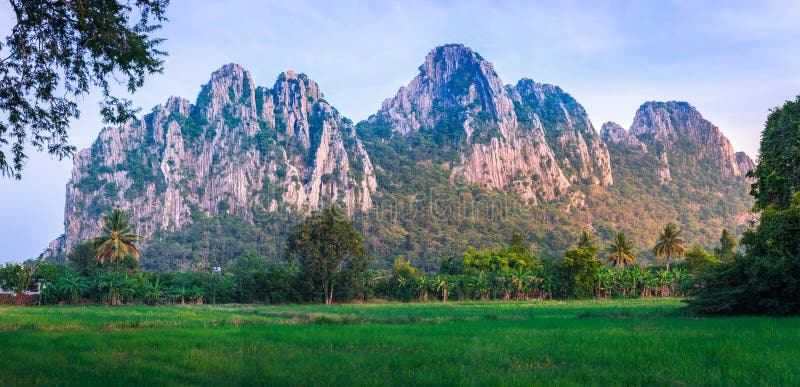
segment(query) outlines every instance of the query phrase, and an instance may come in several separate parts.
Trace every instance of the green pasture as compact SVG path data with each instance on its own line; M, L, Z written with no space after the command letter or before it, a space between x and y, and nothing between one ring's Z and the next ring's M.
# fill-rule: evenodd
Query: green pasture
M464 385L800 385L800 318L737 317L709 318L686 314L679 299L655 299L647 300L618 300L513 302L389 303L272 306L246 305L135 307L0 307L0 385L64 384L82 385Z

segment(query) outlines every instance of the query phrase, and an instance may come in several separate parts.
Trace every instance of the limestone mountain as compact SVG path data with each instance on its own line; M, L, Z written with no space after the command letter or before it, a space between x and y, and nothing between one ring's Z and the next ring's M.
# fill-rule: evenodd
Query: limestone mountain
M149 239L156 231L179 231L199 216L235 215L247 221L284 208L303 212L320 208L323 203L337 202L350 213L370 210L376 183L371 162L361 143L356 137L353 125L325 101L317 84L304 75L289 71L281 73L272 88L255 86L248 71L235 64L229 64L214 72L209 83L203 86L195 104L174 96L140 120L130 121L119 127L104 128L91 148L76 153L71 181L67 184L67 203L65 213L65 236L60 242L67 251L77 242L97 236L101 225L100 214L112 207L130 212L138 233Z
M608 152L593 127L584 109L569 95L556 86L539 84L527 79L521 81L515 86L504 86L492 64L464 45L453 44L436 48L427 55L418 75L394 97L385 101L379 111L359 127L359 134L368 143L386 145L401 157L409 158L403 165L410 167L422 163L442 166L451 180L480 185L484 188L512 192L533 203L545 202L564 196L572 183L611 185L613 180ZM384 168L389 181L397 180L395 176L396 169ZM386 153L375 149L379 155Z
M618 124L613 122L607 122L603 124L600 135L602 140L607 144L623 144L633 151L637 151L641 153L648 153L647 146L636 137L636 135L625 129Z
M603 125L601 137L608 147L618 185L611 190L612 195L616 192L615 204L621 207L642 207L632 212L628 221L634 220L637 225L663 223L664 218L683 225L692 241L714 240L722 227L742 231L750 218L749 211L753 201L748 195L750 182L744 176L753 166L752 160L743 152L735 153L729 141L716 126L704 118L696 109L686 102L646 102L636 111L630 130L626 130L616 123L610 122ZM653 242L652 237L646 240L649 245ZM645 197L650 203L641 203Z
M519 120L524 123L537 121L542 123L547 140L557 157L559 165L572 184L578 182L608 186L614 183L609 153L593 126L584 108L571 96L557 86L537 83L529 79L522 79L513 88L506 87L513 99Z
M683 102L646 102L636 113L630 130L606 122L598 135L583 106L558 86L523 79L511 86L503 83L492 64L464 45L453 44L435 48L425 58L416 76L367 119L355 125L325 101L318 85L304 75L288 71L280 75L272 88L255 86L248 71L230 63L215 73L194 102L174 97L142 118L118 127L104 129L92 147L78 153L67 193L64 236L53 243L53 255L62 257L75 243L97 236L102 213L113 207L131 212L139 233L147 238L141 264L151 270L176 270L229 261L248 249L279 259L286 231L307 213L331 202L344 208L362 232L378 266L387 267L397 255L404 255L424 270L435 270L441 260L464 251L468 246L486 247L506 242L511 233L522 233L540 256L558 259L582 229L593 227L602 238L623 230L635 241L641 257L646 260L658 231L668 220L681 224L689 241L710 247L723 227L741 232L751 204L745 172L754 165L746 154L735 152L720 130Z
M605 123L601 136L606 143L625 143L630 150L637 150L633 154L642 159L648 159L649 163L657 165L655 169L661 184L669 183L675 174L686 175L704 174L723 183L734 181L746 174L754 165L751 159L743 152L735 153L729 141L718 128L708 121L692 106L685 102L670 101L668 102L646 102L637 111L630 129L626 131L614 123Z
M669 101L671 102L646 102L636 112L630 132L649 146L673 175L675 168L703 172L712 172L723 179L729 180L747 173L740 170L736 155L729 141L718 128L708 121L692 106L685 102ZM748 164L743 159L743 165Z

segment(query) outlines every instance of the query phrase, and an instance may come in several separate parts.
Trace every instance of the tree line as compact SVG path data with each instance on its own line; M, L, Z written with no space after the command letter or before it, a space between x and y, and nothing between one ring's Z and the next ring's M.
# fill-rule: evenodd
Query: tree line
M41 262L25 265L8 264L0 270L0 288L14 291L0 297L0 304L70 304L93 303L107 304L264 303L345 302L378 299L405 301L510 300L629 297L666 297L690 295L692 291L694 274L735 254L736 242L727 230L723 231L720 247L712 254L695 245L685 252L678 227L672 223L666 226L654 250L664 265L639 266L630 240L621 232L605 247L605 264L598 256L599 244L592 232L584 231L572 248L566 251L561 262L537 258L519 233L512 235L505 247L477 250L471 248L461 255L444 259L436 272L426 273L415 267L404 256L397 257L389 270L370 269L371 258L366 255L361 236L346 217L335 207L328 207L296 225L286 240L286 259L281 261L270 260L254 251L246 251L223 268L197 267L193 271L157 273L142 271L138 265L137 235L133 234L128 215L115 209L105 216L102 236L74 246L67 258L68 265ZM678 264L669 268L671 260Z

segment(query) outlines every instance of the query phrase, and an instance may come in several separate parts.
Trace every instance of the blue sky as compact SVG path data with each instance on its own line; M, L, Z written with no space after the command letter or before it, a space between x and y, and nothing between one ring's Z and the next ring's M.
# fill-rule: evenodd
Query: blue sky
M354 122L365 118L417 74L417 68L431 48L447 43L464 43L492 62L506 84L524 77L561 86L585 107L596 128L609 120L628 127L639 104L652 100L683 100L691 103L730 138L735 148L756 157L759 135L769 110L800 94L800 6L799 1L517 1L274 1L197 1L173 0L168 12L169 21L159 34L167 39L163 47L170 53L163 74L151 76L132 99L146 111L173 95L195 99L201 85L207 82L211 73L225 63L236 62L250 70L257 84L271 86L280 72L289 69L305 73L319 83L328 101ZM57 161L46 155L32 154L21 181L0 180L0 262L20 261L38 254L63 231L64 186L70 178L71 160ZM83 117L71 126L71 141L80 148L89 147L102 126L93 97L82 100ZM0 31L6 36L13 25L8 4L0 6Z

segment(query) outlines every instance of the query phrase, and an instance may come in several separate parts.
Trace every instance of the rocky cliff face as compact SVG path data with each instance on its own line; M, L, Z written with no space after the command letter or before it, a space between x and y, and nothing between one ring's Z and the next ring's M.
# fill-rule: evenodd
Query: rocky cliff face
M675 168L682 169L688 168L708 171L718 175L724 179L731 179L746 174L740 167L740 163L729 141L718 128L708 121L692 106L685 102L669 101L671 102L646 102L636 112L630 132L647 145L649 149L657 154L663 166L673 174ZM741 164L747 167L747 156L743 154Z
M559 165L572 184L578 182L607 186L613 184L613 178L609 153L593 126L584 108L573 98L558 86L537 83L529 79L522 79L513 88L509 87L519 118L525 117L530 121L536 116L544 125L545 133L549 145L558 158Z
M623 144L632 150L647 154L647 146L638 139L635 135L621 127L619 124L612 122L605 122L602 127L600 137L607 144Z
M288 71L280 75L273 88L255 87L248 71L231 63L214 72L208 84L203 87L195 105L184 99L173 97L139 121L131 121L120 127L104 129L92 147L76 153L71 181L67 184L67 203L65 213L65 236L60 243L66 252L76 242L96 237L101 225L101 214L112 207L130 212L138 233L146 237L158 230L176 230L191 222L196 213L206 215L235 214L247 220L282 207L301 212L317 209L324 203L338 203L350 213L370 210L376 182L371 162L355 132L354 126L325 101L318 85L304 75Z
M376 114L354 126L326 101L318 85L302 74L283 72L271 87L256 86L247 70L230 63L214 73L194 103L174 96L142 118L118 127L104 129L92 147L76 153L65 209L65 235L52 242L53 253L67 252L76 243L98 235L103 213L115 207L130 212L138 233L150 238L142 263L158 270L186 269L200 257L228 260L253 247L262 255L279 258L285 231L304 213L332 202L361 217L359 223L371 252L386 258L402 254L427 262L424 268L435 269L442 256L456 254L468 246L495 246L515 231L529 236L545 257L557 258L587 223L607 237L618 231L639 235L642 246L652 246L654 236L667 220L681 223L694 243L715 242L722 227L741 230L750 201L743 173L755 166L746 153L734 153L728 139L689 104L681 102L647 102L637 112L629 131L609 121L598 135L580 103L558 87L523 79L514 85L504 85L490 62L463 45L446 45L430 51L415 78L384 102Z
M564 195L572 183L580 182L590 184L609 185L613 183L609 155L582 107L559 87L539 84L529 80L520 81L515 87L504 86L491 64L470 49L460 45L448 45L431 50L420 69L420 73L407 86L400 89L395 97L384 102L382 108L368 120L375 127L386 128L384 141L426 133L447 138L443 145L458 152L458 159L451 168L452 177L463 177L466 182L498 190L511 190L534 202L549 201Z
M746 175L749 172L755 169L756 166L752 159L744 152L737 152L735 154L739 170L741 173Z

